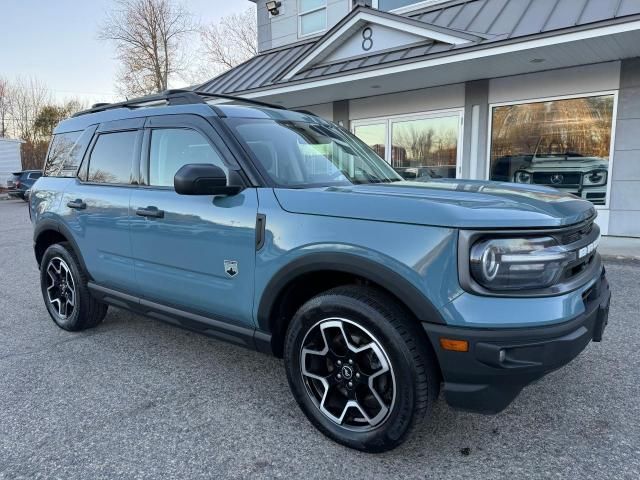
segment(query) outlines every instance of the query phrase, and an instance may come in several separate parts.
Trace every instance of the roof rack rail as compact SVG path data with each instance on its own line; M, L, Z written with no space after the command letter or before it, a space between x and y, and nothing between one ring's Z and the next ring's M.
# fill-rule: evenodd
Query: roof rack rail
M169 105L202 104L206 103L205 98L217 98L229 100L266 107L278 109L287 109L282 106L236 96L199 91L178 89L171 89L163 92L116 103L99 103L95 104L89 109L75 113L73 117L119 108L138 108L147 106L159 102L165 102Z
M201 91L197 91L195 90L191 92L204 97L224 99L260 106L277 109L286 110L287 108L281 105L275 104L270 103L252 99L231 95L212 93Z

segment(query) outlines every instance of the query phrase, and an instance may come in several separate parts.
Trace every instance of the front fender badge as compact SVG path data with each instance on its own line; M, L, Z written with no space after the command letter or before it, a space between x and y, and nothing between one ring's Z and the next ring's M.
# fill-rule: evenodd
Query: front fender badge
M234 260L224 260L224 269L227 276L231 277L235 277L238 273L238 262Z

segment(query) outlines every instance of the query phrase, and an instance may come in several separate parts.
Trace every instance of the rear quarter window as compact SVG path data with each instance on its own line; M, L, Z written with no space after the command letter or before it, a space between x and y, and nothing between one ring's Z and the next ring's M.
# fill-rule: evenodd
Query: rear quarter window
M47 160L45 164L44 175L51 177L75 177L85 151L92 136L91 131L84 135L82 131L73 131L54 135L49 150Z

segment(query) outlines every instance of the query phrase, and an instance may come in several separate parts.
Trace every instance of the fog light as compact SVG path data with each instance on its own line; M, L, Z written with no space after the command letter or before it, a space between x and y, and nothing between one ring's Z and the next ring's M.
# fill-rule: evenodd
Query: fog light
M469 346L468 341L464 340L459 340L444 338L440 338L440 346L445 350L462 352L466 352L469 350Z

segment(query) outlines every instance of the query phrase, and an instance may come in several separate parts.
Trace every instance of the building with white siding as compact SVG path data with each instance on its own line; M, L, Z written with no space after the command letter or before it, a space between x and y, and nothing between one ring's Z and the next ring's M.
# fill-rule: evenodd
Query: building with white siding
M594 203L603 234L640 237L640 0L282 0L275 2L252 0L257 6L259 55L200 86L200 90L244 96L312 111L350 129L408 179L425 175L542 184L568 191Z
M0 187L5 187L8 179L12 176L12 173L22 170L21 159L21 140L11 139L0 137Z

